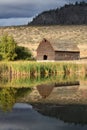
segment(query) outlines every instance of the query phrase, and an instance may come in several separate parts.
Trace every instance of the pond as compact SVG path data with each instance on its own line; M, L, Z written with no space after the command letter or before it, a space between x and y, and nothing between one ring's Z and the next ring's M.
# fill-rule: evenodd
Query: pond
M80 75L70 74L66 75L62 74L61 75L55 76L50 75L39 77L30 77L26 76L10 78L6 76L4 76L0 77L0 130L51 130L69 130L67 129L74 130L87 130L87 79L86 75Z

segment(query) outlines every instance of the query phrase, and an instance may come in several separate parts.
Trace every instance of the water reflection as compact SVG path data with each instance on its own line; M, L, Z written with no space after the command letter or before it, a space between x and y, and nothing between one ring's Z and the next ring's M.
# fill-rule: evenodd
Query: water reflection
M37 102L50 103L57 103L61 104L66 103L71 103L76 102L71 100L76 99L77 102L77 98L75 97L78 92L78 89L80 85L80 82L76 75L66 75L68 76L62 75L55 76L49 75L51 76L40 77L34 78L26 77L22 77L12 78L14 79L7 77L0 77L0 108L1 108L5 111L11 110L13 106L15 103L20 101L32 103L32 102L39 103ZM82 96L81 93L80 95ZM74 98L73 96L74 94Z
M51 85L45 84L44 85L42 84L40 85L39 85L36 87L39 93L42 97L43 98L44 98L48 97L51 93L55 86L55 84L49 84Z
M78 85L72 85L72 83L70 87L70 83L68 86L63 86L65 85L61 86L62 85L58 86L55 87L55 83L53 86L53 83L51 87L51 85L42 85L42 87L40 86L34 87L33 91L30 94L27 99L27 102L29 97L30 101L28 102L32 102L36 103L34 102L38 103L39 102L44 103L59 104L87 104L87 89L85 89L81 87L79 86L81 85L76 84Z
M73 76L67 75L69 76L61 75L55 76L49 75L49 76L32 78L30 77L16 77L18 78L14 77L15 78L4 76L0 76L0 108L4 110L5 111L11 110L14 104L15 103L21 99L21 101L28 102L32 102L32 97L33 99L37 100L38 98L35 99L35 95L31 96L30 93L31 91L31 93L35 90L35 86L37 90L40 96L41 94L42 98L47 98L51 94L55 87L65 85L75 85L80 83L76 80L76 76L75 75ZM27 97L28 94L28 99ZM30 100L29 98L30 95Z
M35 109L36 110L43 115L56 118L68 123L74 123L75 125L78 124L84 125L87 124L87 105L73 105L75 104L71 105L58 105L46 104L42 105L44 104L40 105L42 104L34 104L33 106Z
M78 79L77 75L70 75L66 76L62 74L57 76L53 75L55 76L49 75L50 76L47 75L46 77L46 75L43 77L44 76L40 77L35 77L37 78L33 77L22 77L24 76L20 77L16 77L12 78L5 76L0 77L0 86L1 88L6 87L13 87L17 88L20 87L18 88L32 87L43 84L54 84L52 83L57 84L55 83L60 84L64 84L65 85L66 84L67 86L67 83L72 84L76 84L74 83L78 81Z
M20 103L16 104L15 104L11 112L2 113L4 112L0 111L0 130L30 130L28 129L33 130L44 130L45 127L46 130L50 129L51 130L55 130L53 129L57 130L59 128L54 126L56 125L54 124L61 123L61 120L59 123L57 120L48 118L40 114L36 111L33 109L32 109L31 105L30 105L23 103L20 104Z
M68 86L66 87L71 86L76 86L76 89L79 84L79 81L74 81L76 82L68 82L62 83L64 82L57 83L57 82L53 84L43 84L36 86L37 89L39 93L42 97L42 98L46 98L47 97L52 93L53 89L56 89L56 87L63 87Z
M4 111L8 111L12 110L13 105L17 102L17 100L21 98L22 96L22 98L31 92L31 88L21 88L23 89L19 88L0 88L0 108Z
M12 111L13 115L12 116L16 114L20 113L18 116L17 114L15 120L20 119L20 117L22 120L19 121L22 122L23 120L23 117L21 118L21 114L20 112L24 112L21 110L25 110L25 109L20 109L20 105L21 106L20 104L17 110L17 105L19 104L16 104L16 108L13 104L21 102L30 104L33 106L34 110L36 115L41 118L41 117L45 118L46 115L46 120L49 116L49 121L50 121L52 117L52 120L55 120L56 123L60 122L63 126L64 125L66 124L63 122L71 123L80 124L82 125L87 124L87 80L85 76L84 80L80 79L78 75L63 75L53 76L49 75L51 76L39 77L35 78L27 77L19 77L11 79L12 78L6 77L1 77L0 80L0 106L1 110L6 111L4 112L8 111L6 116L9 120L10 121L9 115ZM26 111L27 112L23 114L25 122L27 119L27 124L29 118L26 119L25 115L29 114L29 110L31 113L30 107L28 110L28 106L26 106ZM22 108L25 108L25 105L23 104ZM2 114L2 111L0 111L0 114ZM35 112L38 111L39 113ZM38 114L41 113L40 115ZM4 117L3 120L5 117L4 115Z

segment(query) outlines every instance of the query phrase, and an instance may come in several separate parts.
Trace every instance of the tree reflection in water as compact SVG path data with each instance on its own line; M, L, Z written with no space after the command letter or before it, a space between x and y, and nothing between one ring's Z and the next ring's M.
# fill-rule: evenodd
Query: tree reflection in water
M0 106L3 111L8 111L12 110L13 105L16 103L19 98L23 97L27 94L31 92L31 88L15 88L9 87L11 88L1 88L0 91Z

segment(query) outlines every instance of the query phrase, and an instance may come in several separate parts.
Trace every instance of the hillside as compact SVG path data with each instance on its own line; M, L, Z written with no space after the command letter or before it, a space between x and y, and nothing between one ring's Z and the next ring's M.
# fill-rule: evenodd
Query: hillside
M47 38L51 39L49 38L60 40L71 40L73 43L73 41L79 46L81 53L81 57L87 57L87 26L77 25L79 26L41 26L43 27L39 26L28 26L12 27L0 27L0 35L1 37L4 33L8 33L8 34L13 36L15 40L18 44L19 45L27 47L33 52L34 56L36 56L36 50L38 45L43 38Z
M31 25L80 25L87 24L87 3L83 2L77 3L77 2L74 4L65 5L65 6L60 8L59 10L59 8L47 11L44 12L35 17L31 23L28 24Z

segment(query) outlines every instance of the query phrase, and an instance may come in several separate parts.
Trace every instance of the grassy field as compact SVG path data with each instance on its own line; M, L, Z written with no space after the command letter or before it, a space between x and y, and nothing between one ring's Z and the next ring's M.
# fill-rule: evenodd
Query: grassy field
M8 34L12 35L20 47L21 46L28 47L33 53L35 57L36 55L36 50L38 46L38 45L43 38L48 38L63 40L71 40L71 41L76 43L78 46L80 50L80 54L81 58L86 57L87 57L87 26L78 25L76 26L28 26L12 27L1 27L0 30L0 36L4 34L4 33L8 33Z

